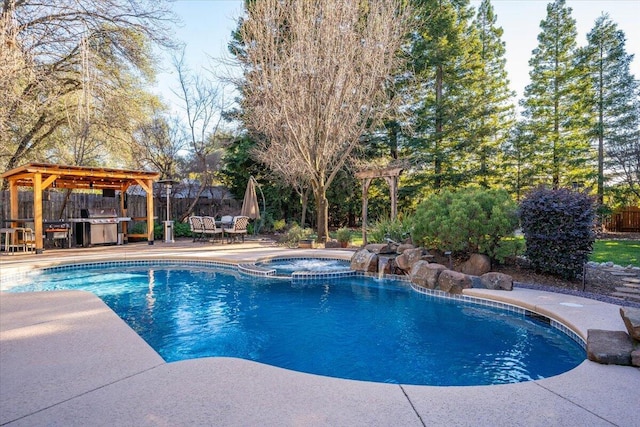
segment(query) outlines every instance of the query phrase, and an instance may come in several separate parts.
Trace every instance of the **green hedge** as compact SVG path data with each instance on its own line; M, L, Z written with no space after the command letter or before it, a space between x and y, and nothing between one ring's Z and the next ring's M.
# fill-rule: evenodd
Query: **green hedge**
M185 237L192 237L189 224L181 222L174 222L174 238ZM164 223L154 223L154 240L164 239ZM130 234L146 234L146 223L142 222L138 222L136 225L128 230Z

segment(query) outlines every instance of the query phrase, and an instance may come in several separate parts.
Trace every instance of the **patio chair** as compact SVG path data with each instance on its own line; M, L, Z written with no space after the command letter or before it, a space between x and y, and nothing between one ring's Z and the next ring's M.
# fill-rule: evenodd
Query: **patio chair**
M189 219L190 230L192 234L193 238L193 242L200 240L204 238L204 227L203 218L199 216L190 216Z
M245 216L234 216L231 225L223 228L223 232L227 235L230 243L232 237L234 241L240 235L243 243L246 233L247 235L247 229L249 217Z
M205 239L208 236L212 236L212 238L219 234L222 241L223 238L223 229L217 227L215 222L215 218L208 216L202 217L203 225L203 235Z

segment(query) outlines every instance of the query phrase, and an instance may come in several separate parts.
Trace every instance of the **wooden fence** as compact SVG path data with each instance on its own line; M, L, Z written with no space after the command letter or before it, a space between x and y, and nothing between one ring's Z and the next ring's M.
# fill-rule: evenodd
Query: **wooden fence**
M614 212L607 218L603 222L605 230L612 232L640 232L640 207L627 207Z

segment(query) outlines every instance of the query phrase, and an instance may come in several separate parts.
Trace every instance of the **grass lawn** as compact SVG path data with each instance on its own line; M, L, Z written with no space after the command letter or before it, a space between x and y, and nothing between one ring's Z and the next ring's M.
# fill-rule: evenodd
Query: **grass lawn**
M640 267L640 240L596 240L594 243L593 252L590 257L590 261L601 262L605 262L610 261L622 266L632 265Z

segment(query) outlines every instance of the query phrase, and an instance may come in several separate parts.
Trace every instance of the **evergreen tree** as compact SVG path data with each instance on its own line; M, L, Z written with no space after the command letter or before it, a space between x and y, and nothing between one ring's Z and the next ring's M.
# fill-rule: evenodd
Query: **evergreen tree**
M635 176L640 177L637 160L640 156L638 152L640 133L640 115L639 84L630 73L629 67L633 57L625 52L625 35L605 13L597 19L594 27L587 35L588 45L583 50L583 57L591 77L590 81L595 95L592 102L595 121L593 131L598 149L598 171L597 192L599 204L603 204L605 181L605 169L615 174L612 178L629 182L626 171L633 171L633 161L635 157Z
M535 178L540 183L549 183L555 188L575 184L589 186L595 177L594 168L595 159L589 143L589 111L587 101L592 93L584 67L580 66L576 53L577 49L576 38L577 34L575 21L571 16L571 8L566 7L565 0L556 0L547 6L547 17L540 23L541 31L538 37L538 45L533 51L529 62L531 83L525 88L524 98L521 103L527 128L535 135L536 164L533 165L540 174Z
M502 160L503 172L501 184L518 201L520 201L525 192L531 188L531 183L535 174L535 170L533 164L535 141L535 137L526 127L525 123L521 121L513 126L508 137L505 141L502 147Z
M406 185L416 188L432 188L436 191L445 186L456 186L469 181L466 165L468 151L474 139L469 126L477 115L475 110L478 104L477 92L472 86L479 81L478 76L481 65L479 53L481 48L477 34L470 29L469 21L474 14L467 0L416 0L417 21L423 23L414 33L412 48L413 67L417 80L415 94L416 98L412 107L414 135L405 147L416 166L416 173Z
M497 178L504 174L500 163L500 146L504 144L507 137L509 128L513 125L514 106L511 99L516 95L510 88L505 67L505 44L501 39L503 32L502 28L496 26L497 17L489 0L483 0L478 10L474 26L481 44L480 56L482 65L477 76L477 89L480 100L478 104L478 120L471 124L475 135L475 142L472 146L471 159L470 163L473 168L474 181L486 188L495 182Z

